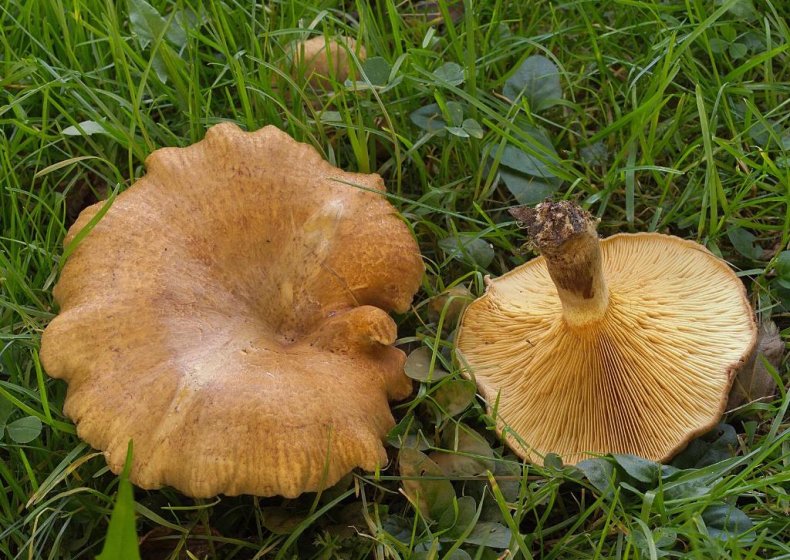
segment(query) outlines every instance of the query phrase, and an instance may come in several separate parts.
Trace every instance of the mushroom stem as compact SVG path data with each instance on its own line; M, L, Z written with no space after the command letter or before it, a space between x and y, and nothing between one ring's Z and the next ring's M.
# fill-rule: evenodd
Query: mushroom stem
M576 204L568 201L546 201L533 208L518 208L511 210L511 214L526 228L531 240L531 245L541 253L546 260L549 273L555 285L562 304L565 321L571 326L581 326L597 321L605 315L609 300L609 293L602 269L602 257L596 227L598 221Z

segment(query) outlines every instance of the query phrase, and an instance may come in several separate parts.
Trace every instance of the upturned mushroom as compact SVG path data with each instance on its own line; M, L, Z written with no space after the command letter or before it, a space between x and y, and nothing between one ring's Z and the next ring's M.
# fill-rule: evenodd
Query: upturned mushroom
M190 496L205 497L221 493L292 496L331 485L357 466L372 471L387 461L382 439L394 423L387 401L407 397L412 385L403 372L404 354L393 346L397 328L388 311L405 312L420 283L423 267L417 244L387 198L380 176L344 172L323 160L315 149L270 126L249 134L226 122L209 129L204 140L185 148L162 148L146 159L147 174L121 194L69 256L53 294L61 310L42 335L41 359L49 375L68 381L64 411L76 424L80 437L103 452L114 473L122 469L129 440L135 441L131 480L145 489L169 485ZM86 208L65 238L67 246L93 223L102 205Z
M565 201L540 203L535 209L518 209L512 213L526 228L532 244L542 255L488 283L486 294L467 307L457 338L457 352L467 375L475 379L508 444L522 457L537 463L549 452L558 454L569 465L595 454L635 454L655 461L668 459L717 422L724 410L733 376L751 354L756 338L755 320L744 287L729 267L699 244L668 235L654 233L620 234L599 241L594 217L574 204Z

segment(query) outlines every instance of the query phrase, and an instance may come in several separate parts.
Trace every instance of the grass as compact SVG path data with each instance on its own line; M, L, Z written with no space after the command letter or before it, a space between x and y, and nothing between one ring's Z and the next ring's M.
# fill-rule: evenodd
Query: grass
M423 458L392 450L393 464L378 474L355 473L334 489L294 500L244 497L191 500L171 490L134 491L144 558L661 558L790 558L790 439L786 365L776 371L781 387L775 399L752 403L725 416L723 425L678 459L678 471L623 458L594 460L582 472L551 460L546 467L520 464L496 439L478 399L463 400L464 388L450 357L455 318L437 297L453 285L481 294L484 274L499 275L525 260L517 248L524 240L505 211L540 186L506 165L509 145L547 169L546 189L581 202L601 218L601 232L657 230L697 240L732 263L746 283L759 318L777 321L784 338L789 333L786 249L790 236L790 32L784 0L508 2L437 2L438 17L423 15L420 2L182 1L166 2L75 0L0 4L0 186L0 410L16 427L0 434L0 554L4 558L92 558L102 550L118 482L99 455L80 441L61 411L66 386L44 374L37 357L40 334L55 312L51 292L63 259L62 238L82 205L123 190L144 173L144 157L160 146L184 146L201 139L209 125L230 119L251 131L269 123L314 146L342 169L382 173L394 203L414 230L428 269L412 311L398 319L404 349L427 348L431 363L451 374L433 383L419 383L411 399L394 407L400 422L391 441L422 441L425 453L441 452L456 474L449 478L426 463L429 477L403 477ZM337 83L320 99L282 69L289 42L311 34L358 36L376 62L364 65L366 85L356 90ZM557 67L563 99L546 107L511 102L501 94L516 70L531 55L544 55ZM410 115L423 108L435 124L419 127ZM465 136L462 119L473 119L482 130Z

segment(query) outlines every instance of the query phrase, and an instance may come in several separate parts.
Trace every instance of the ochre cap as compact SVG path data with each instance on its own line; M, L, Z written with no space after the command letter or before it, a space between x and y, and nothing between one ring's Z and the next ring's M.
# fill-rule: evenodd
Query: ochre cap
M342 84L350 75L355 64L350 53L354 52L359 61L364 61L366 57L366 49L353 38L341 36L336 38L327 38L322 35L303 41L293 43L290 48L290 57L295 78L304 77L310 85L322 90L330 90L330 78Z
M292 496L329 486L356 467L372 470L387 461L382 439L394 423L387 400L407 397L412 386L402 370L404 354L391 346L397 333L388 311L406 311L420 284L423 267L417 244L384 195L383 181L376 175L346 173L325 162L313 148L270 126L250 134L227 122L210 128L204 140L187 148L160 148L146 160L147 174L119 196L69 257L54 292L61 311L44 332L40 357L48 373L69 383L64 411L76 423L79 436L105 453L110 468L117 473L123 466L129 440L135 440L131 480L145 489L168 485L194 497L241 493ZM66 244L88 225L101 205L86 209L67 235Z

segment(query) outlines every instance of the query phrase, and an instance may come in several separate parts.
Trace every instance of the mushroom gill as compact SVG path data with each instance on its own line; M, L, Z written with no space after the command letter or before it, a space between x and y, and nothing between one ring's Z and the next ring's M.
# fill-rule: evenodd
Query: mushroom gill
M467 375L475 379L490 406L497 402L498 429L518 454L535 462L548 452L558 453L566 463L575 463L593 454L628 453L663 461L682 449L692 438L714 426L723 412L734 373L750 354L755 342L755 322L743 285L727 265L698 244L658 233L621 234L599 241L592 216L568 202L546 203L516 215L526 226L533 244L543 255L488 283L486 294L466 308L457 339L458 354Z

